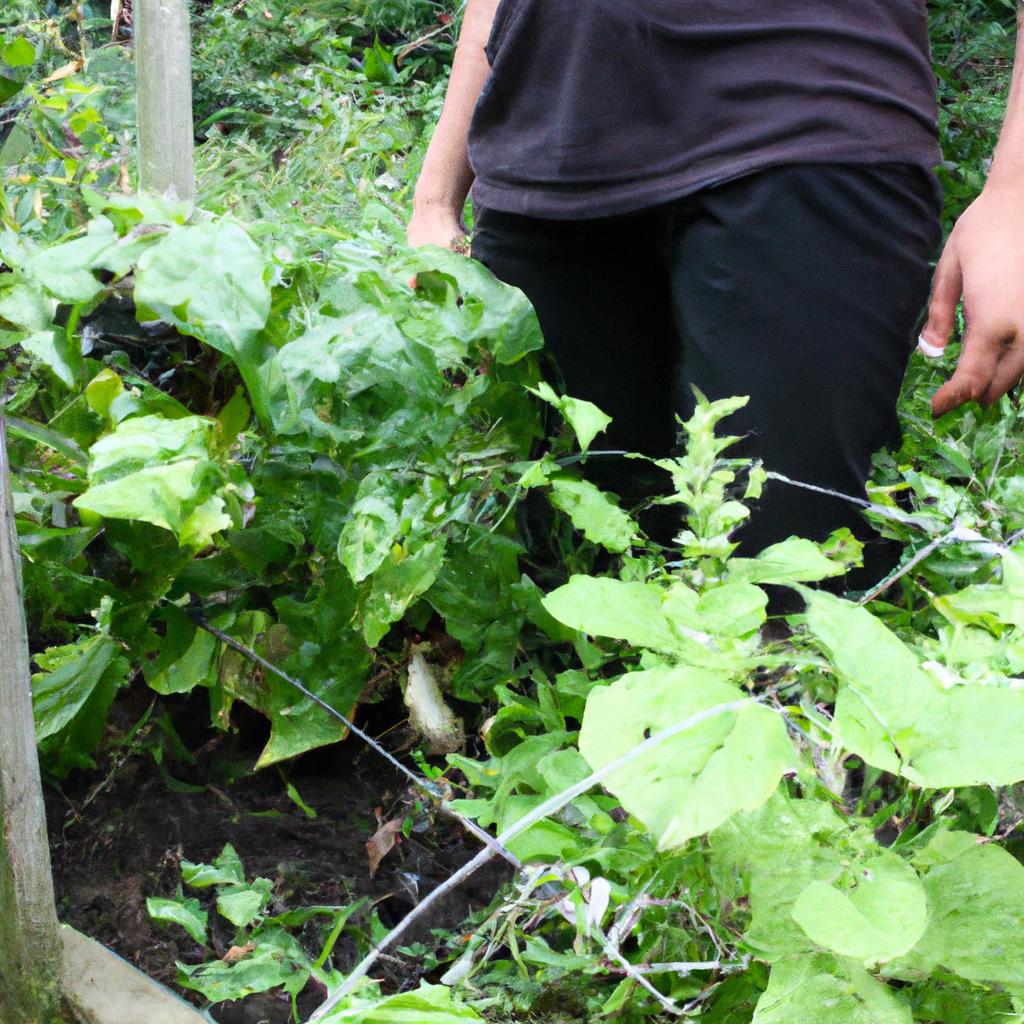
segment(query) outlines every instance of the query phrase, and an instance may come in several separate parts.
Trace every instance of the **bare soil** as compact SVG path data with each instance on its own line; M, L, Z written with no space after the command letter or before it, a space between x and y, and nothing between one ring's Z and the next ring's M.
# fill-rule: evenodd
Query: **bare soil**
M385 857L375 877L371 879L365 844L381 822L416 812L417 793L379 756L354 739L308 755L278 770L248 773L266 736L265 723L257 715L242 718L235 733L211 735L202 696L172 702L173 720L195 763L167 761L164 772L145 750L120 762L115 752L94 772L78 774L47 791L48 823L60 918L102 943L199 1006L202 998L175 985L175 962L196 963L210 956L179 927L157 924L146 915L146 897L173 896L180 882L180 861L209 862L230 842L244 863L247 878L260 876L274 879L272 912L312 905L345 905L369 896L383 924L391 926L478 851L477 841L446 821L420 813L414 832ZM432 929L456 929L472 910L488 904L505 877L499 865L478 874L403 941L439 944ZM288 997L258 995L210 1010L220 1024L283 1024L292 1019ZM425 972L422 965L400 956L387 959L375 974L393 991L416 985ZM232 945L234 927L214 913L210 891L188 890L209 904L213 953L222 957ZM127 729L153 695L130 691L118 704L113 721ZM358 959L357 937L346 933L335 948L333 963L343 971ZM300 1012L307 1015L324 995L311 983L300 999ZM317 815L311 819L287 796L286 778ZM395 720L393 708L375 712L382 723ZM360 916L368 934L368 912ZM372 712L364 726L373 730Z

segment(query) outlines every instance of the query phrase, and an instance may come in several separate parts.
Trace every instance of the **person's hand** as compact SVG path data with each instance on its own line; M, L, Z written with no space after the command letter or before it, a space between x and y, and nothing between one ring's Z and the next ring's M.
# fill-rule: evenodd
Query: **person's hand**
M990 184L959 219L946 245L936 271L926 326L921 338L931 349L944 349L955 327L958 302L963 298L965 325L962 351L954 375L932 397L932 413L936 418L974 399L988 407L1019 383L1024 373L1024 181L1013 183Z
M407 227L407 238L409 245L415 248L431 244L463 253L467 250L467 233L459 211L444 206L424 205L414 207L413 215Z

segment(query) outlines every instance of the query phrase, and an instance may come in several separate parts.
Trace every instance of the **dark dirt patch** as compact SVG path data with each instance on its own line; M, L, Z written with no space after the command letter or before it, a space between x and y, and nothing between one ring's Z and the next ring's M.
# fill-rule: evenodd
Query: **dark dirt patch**
M370 879L365 844L381 821L412 812L417 795L400 775L355 739L318 752L286 766L287 777L318 817L311 819L288 797L285 780L275 768L225 783L234 766L254 760L261 743L259 722L245 722L240 733L210 739L210 732L196 731L202 740L193 765L169 765L174 778L202 788L199 792L173 792L152 757L136 756L118 767L72 778L60 791L49 788L47 802L54 876L61 919L102 942L153 977L175 988L175 960L196 964L208 956L180 927L155 924L146 914L145 897L174 895L180 880L180 861L209 862L230 842L244 863L247 878L262 876L274 880L272 912L312 905L345 905L369 896L385 926L395 924L424 896L478 851L478 843L447 821L419 814L413 834L387 855L375 877ZM431 928L455 929L473 909L488 904L504 877L501 866L480 873L402 941L432 942ZM290 1021L289 1000L256 996L213 1013L224 1024ZM394 991L415 985L423 972L417 963L391 959L374 972ZM233 925L211 912L212 949L220 957L233 945ZM346 971L358 957L357 937L344 935L333 953L334 966ZM192 720L194 709L183 703L174 717ZM212 911L212 893L190 889L186 894L200 896ZM317 1004L317 992L306 992L305 1012ZM197 994L176 989L196 1003Z

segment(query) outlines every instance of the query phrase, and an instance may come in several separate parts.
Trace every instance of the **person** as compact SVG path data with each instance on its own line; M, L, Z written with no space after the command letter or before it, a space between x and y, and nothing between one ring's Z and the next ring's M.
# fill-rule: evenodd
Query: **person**
M475 217L471 254L531 299L568 393L594 402L613 417L607 448L666 455L693 403L693 384L711 398L748 394L750 404L724 424L768 469L827 490L863 497L873 452L899 440L896 400L927 304L921 347L934 355L948 344L961 298L967 325L957 369L931 400L937 417L969 401L993 404L1024 376L1024 74L1018 61L1001 136L985 189L954 226L930 284L941 237L936 100L924 0L468 0L444 107L416 185L408 242L452 247L464 244L463 207L472 187ZM748 552L795 534L821 540L839 526L870 537L856 508L842 499L770 482L740 540ZM614 489L632 501L650 481L622 469Z

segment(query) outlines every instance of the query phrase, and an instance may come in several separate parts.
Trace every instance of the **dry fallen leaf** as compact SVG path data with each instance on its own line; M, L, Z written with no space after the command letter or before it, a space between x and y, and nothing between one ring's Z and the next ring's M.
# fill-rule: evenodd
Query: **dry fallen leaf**
M370 878L374 877L383 859L393 848L401 842L401 838L404 819L398 818L382 824L375 834L365 843L369 862L369 870Z
M249 942L242 946L232 945L222 958L222 961L229 964L233 964L243 959L255 949L255 942Z

